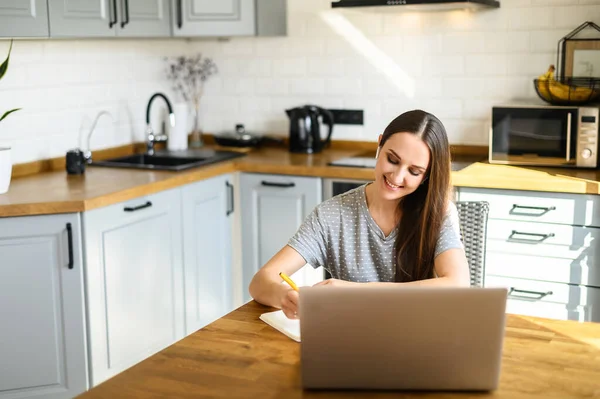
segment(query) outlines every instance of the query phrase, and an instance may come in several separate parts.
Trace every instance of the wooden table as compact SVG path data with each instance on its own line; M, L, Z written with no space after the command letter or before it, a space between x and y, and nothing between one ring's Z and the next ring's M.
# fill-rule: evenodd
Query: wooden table
M282 398L286 399L319 397L334 398L419 398L423 397L442 398L506 398L515 399L536 398L555 399L580 398L600 398L600 323L581 323L512 315L508 316L499 390L488 393L407 392L323 391L303 391L300 385L300 345L257 319L260 314L273 309L250 302L202 329L83 394L81 399L100 398Z

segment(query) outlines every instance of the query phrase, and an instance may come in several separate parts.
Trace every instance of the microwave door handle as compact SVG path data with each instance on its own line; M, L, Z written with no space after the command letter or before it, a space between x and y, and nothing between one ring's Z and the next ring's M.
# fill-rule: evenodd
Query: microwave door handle
M571 127L572 115L571 113L567 113L567 136L566 141L567 139L566 148L566 162L570 162L571 141Z

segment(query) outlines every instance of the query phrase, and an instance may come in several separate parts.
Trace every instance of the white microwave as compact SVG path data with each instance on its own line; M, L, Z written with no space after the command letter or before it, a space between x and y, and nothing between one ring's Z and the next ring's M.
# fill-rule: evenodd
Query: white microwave
M492 107L492 115L489 139L489 162L493 164L502 164L594 168L598 166L599 107L553 106L540 106L508 105Z

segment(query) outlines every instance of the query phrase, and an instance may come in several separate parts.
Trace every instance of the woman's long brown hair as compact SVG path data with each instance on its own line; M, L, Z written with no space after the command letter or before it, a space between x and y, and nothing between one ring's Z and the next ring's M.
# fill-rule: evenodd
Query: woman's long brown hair
M400 218L394 252L396 263L395 282L404 282L433 278L435 249L447 208L447 202L449 198L451 161L449 145L446 131L441 121L432 114L419 110L414 110L402 114L393 120L385 129L380 144L381 148L389 137L397 133L411 133L422 139L427 145L430 151L430 163L423 182L414 192L402 198L399 204Z

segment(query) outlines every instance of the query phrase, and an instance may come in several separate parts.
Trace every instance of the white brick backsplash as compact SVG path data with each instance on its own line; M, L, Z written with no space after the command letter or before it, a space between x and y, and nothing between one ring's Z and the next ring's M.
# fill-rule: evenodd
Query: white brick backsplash
M284 37L238 37L225 40L208 39L98 40L15 40L9 71L0 84L0 112L15 107L24 108L0 123L0 143L13 146L15 163L65 155L65 151L79 145L79 138L99 111L108 109L115 119L101 120L92 140L92 149L106 148L144 139L146 103L154 92L164 92L174 104L181 100L165 77L165 56L201 53L214 59L220 71L206 83L200 114L200 126L208 132L231 131L236 123L244 123L249 131L287 136L289 127L285 109L310 103L330 108L364 109L365 126L335 126L333 137L374 141L390 120L406 110L419 107L438 115L446 125L451 143L486 145L492 105L509 102L516 99L539 103L532 81L556 61L556 44L562 37L585 21L600 21L600 0L501 0L501 8L472 12L407 12L400 7L379 13L360 9L331 10L330 0L288 0L288 35ZM158 129L165 105L156 100L151 117L153 125ZM4 57L9 41L0 41L0 60Z
M466 76L474 77L485 76L505 76L507 71L507 58L500 55L467 55L465 58L465 64Z
M529 52L530 48L530 32L522 31L515 32L509 32L500 34L497 32L483 32L484 42L484 49L485 53L501 53L504 57L508 53L518 53Z
M302 57L297 57L293 58L283 59L278 59L273 61L273 76L302 76L306 75L307 69L307 62L306 58Z
M533 30L543 28L549 28L553 26L553 8L531 7L529 8L517 8L508 10L507 12L509 16L509 29L514 30Z
M325 93L325 80L322 78L294 78L289 80L290 94L295 95L321 95Z
M428 76L452 76L463 75L465 71L464 58L462 55L434 55L424 57L423 61L423 75Z

